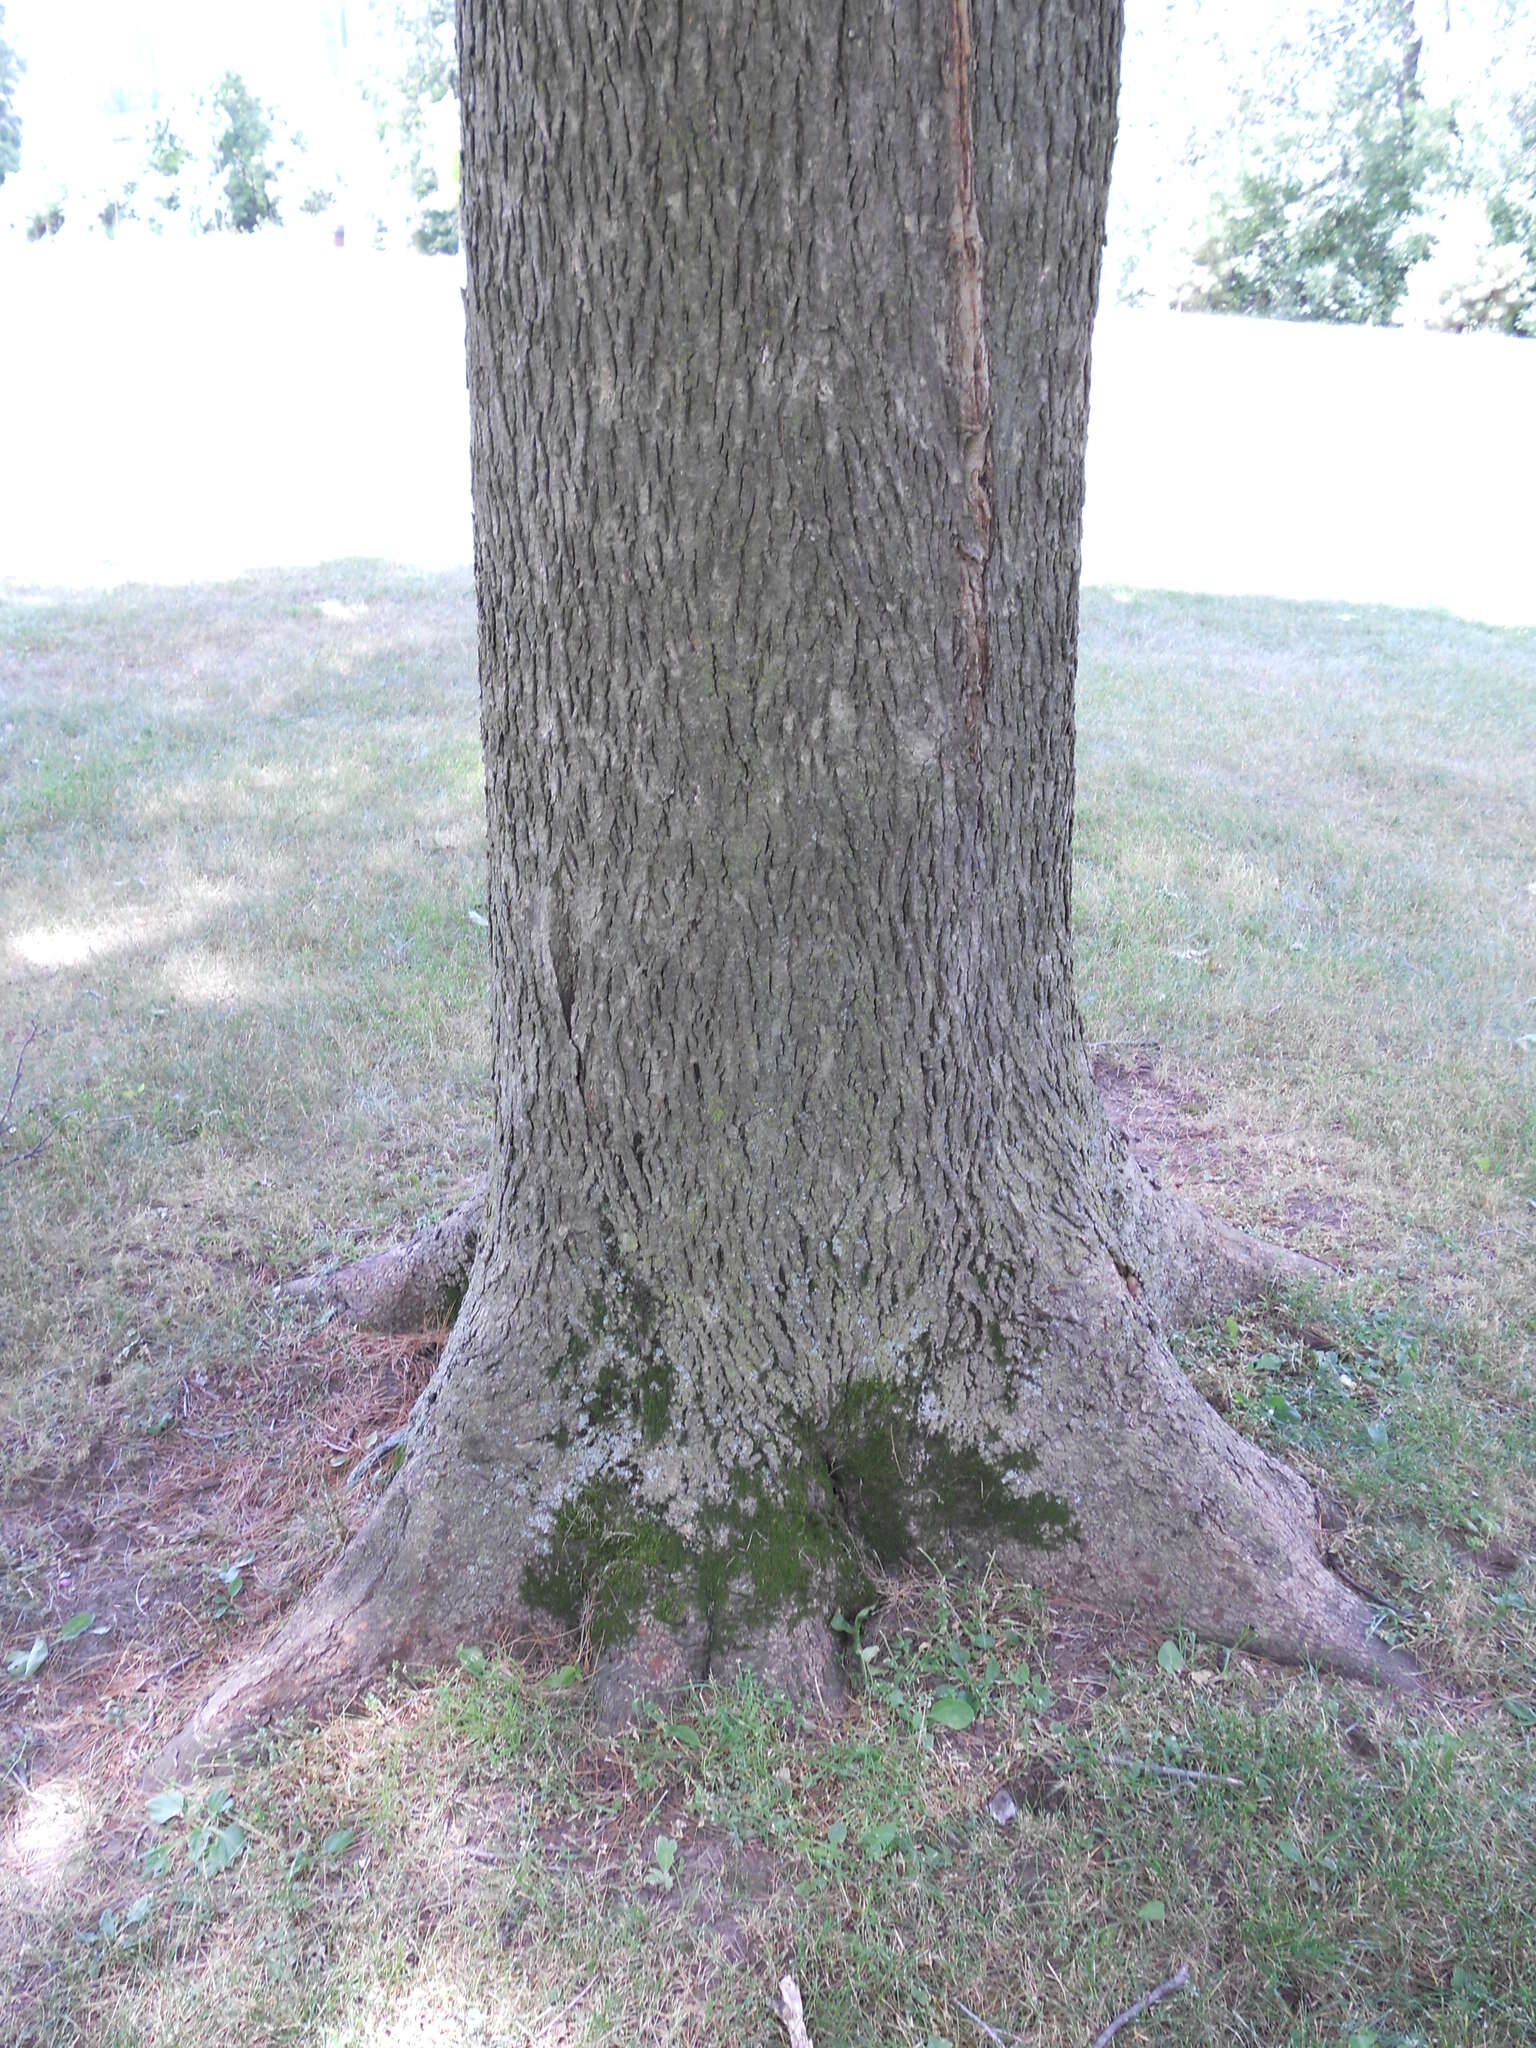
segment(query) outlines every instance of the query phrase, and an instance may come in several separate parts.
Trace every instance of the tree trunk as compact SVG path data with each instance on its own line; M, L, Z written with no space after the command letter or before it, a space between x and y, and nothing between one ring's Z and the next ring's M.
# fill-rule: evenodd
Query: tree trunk
M440 1369L419 1404L406 1461L370 1522L307 1603L206 1708L186 1740L199 1749L300 1699L337 1699L379 1665L555 1618L583 1625L617 1694L748 1668L800 1690L834 1682L827 1617L903 1558L998 1555L1019 1576L1265 1650L1385 1674L1367 1609L1321 1566L1309 1489L1217 1419L1170 1359L1165 1320L1264 1274L1255 1249L1152 1188L1103 1119L1084 1054L1070 944L1074 678L1088 361L1114 124L1118 0L771 0L589 6L566 0L460 0L469 356L494 1005L495 1159L474 1272Z

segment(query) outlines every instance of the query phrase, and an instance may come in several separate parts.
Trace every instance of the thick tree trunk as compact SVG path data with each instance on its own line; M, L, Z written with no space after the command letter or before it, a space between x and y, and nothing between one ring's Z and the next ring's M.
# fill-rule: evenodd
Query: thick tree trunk
M997 1553L1022 1576L1258 1648L1383 1674L1366 1608L1322 1568L1304 1484L1232 1433L1193 1392L1166 1350L1163 1317L1257 1277L1255 1253L1146 1184L1098 1109L1077 1017L1069 930L1077 596L1089 351L1114 121L1118 0L761 0L751 6L461 0L468 320L494 999L496 1159L469 1293L389 1494L324 1585L188 1732L190 1750L302 1697L335 1697L376 1666L551 1615L585 1625L619 1691L750 1667L798 1688L830 1681L828 1614L905 1556Z

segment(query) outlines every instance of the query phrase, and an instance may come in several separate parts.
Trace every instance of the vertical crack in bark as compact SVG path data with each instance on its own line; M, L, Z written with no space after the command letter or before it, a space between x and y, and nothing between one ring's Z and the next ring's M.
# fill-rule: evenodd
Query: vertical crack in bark
M574 1009L576 964L570 910L563 882L558 881L552 894L549 919L549 941L551 962L557 994L566 1031L575 1055L578 1089L584 1088L582 1049L574 1029Z
M959 633L964 675L965 727L974 734L985 700L991 665L985 589L993 541L992 398L984 297L984 248L976 196L976 155L973 113L974 59L971 0L952 0L948 115L954 164L954 197L950 228L956 290L952 337L952 369L958 398L965 495L965 521L958 540L960 579Z

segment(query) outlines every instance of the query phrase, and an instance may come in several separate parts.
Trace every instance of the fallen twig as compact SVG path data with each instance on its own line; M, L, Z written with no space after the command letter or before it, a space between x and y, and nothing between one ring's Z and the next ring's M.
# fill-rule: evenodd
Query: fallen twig
M1198 1768L1167 1765L1131 1756L1110 1753L1103 1756L1102 1760L1118 1767L1142 1771L1150 1774L1180 1781L1210 1783L1241 1789L1246 1782L1239 1776L1202 1770Z
M204 1653L200 1648L185 1655L161 1670L146 1674L136 1682L134 1690L139 1690L151 1684L167 1679L195 1661Z
M1189 1965L1184 1964L1168 1979L1159 1984L1114 2018L1095 2039L1092 2048L1106 2048L1120 2030L1164 1998L1186 1987L1190 1981Z
M0 1133L8 1126L18 1090L26 1054L37 1037L39 1028L35 1020L30 1027L18 1053L15 1069L4 1111L0 1116Z
M409 1435L409 1428L402 1428L387 1435L369 1449L349 1473L345 1482L345 1488L349 1489L381 1459L402 1446Z
M34 1020L20 1047L4 1110L0 1115L0 1166L9 1167L24 1163L38 1156L52 1134L50 1129L30 1148L18 1151L3 1150L3 1140L7 1130L12 1129L11 1116L15 1104L27 1052L38 1036L39 1027Z
M961 2001L955 2001L958 2010L969 2019L999 2048L1008 2048L1008 2037L1006 2037Z
M595 1973L583 1987L543 2022L535 2033L530 2036L530 2045L543 2040L560 2021L565 2018L588 1997L599 1981Z
M25 1163L38 1156L42 1151L52 1133L48 1131L34 1146L22 1151L6 1152L0 1151L0 1166L9 1167Z
M786 2030L791 2048L814 2048L805 2020L800 1991L794 1975L785 1974L779 1985L780 2015Z

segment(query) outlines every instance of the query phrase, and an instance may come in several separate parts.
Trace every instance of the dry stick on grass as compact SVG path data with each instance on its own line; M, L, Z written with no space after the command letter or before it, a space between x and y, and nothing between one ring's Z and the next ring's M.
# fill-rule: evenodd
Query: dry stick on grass
M547 2038L554 2028L588 1997L598 1983L598 1975L594 1974L584 1986L544 2021L530 2038L530 2044L540 2042Z
M958 2010L969 2019L999 2048L1007 2048L1007 2040L1005 2036L983 2019L963 2002L957 1999L955 2002Z
M793 1975L785 1974L779 1985L780 2014L787 2032L791 2048L814 2048L805 2020L799 1987Z
M15 1101L26 1055L38 1034L38 1024L34 1021L31 1025L18 1053L15 1070L10 1087L4 1112L0 1114L0 1133L8 1126Z
M409 1434L409 1427L403 1427L388 1434L372 1446L348 1474L344 1490L349 1489L383 1458L403 1446Z
M0 1115L0 1142L11 1125L11 1116L15 1103L26 1056L39 1033L39 1025L33 1021L20 1047L4 1110ZM46 1133L44 1138L28 1150L7 1156L0 1152L0 1166L18 1164L37 1156L46 1142Z
M1095 2039L1092 2048L1106 2048L1120 2030L1164 1998L1186 1987L1190 1980L1189 1965L1183 1964L1173 1976L1159 1984L1114 2018Z
M1185 1782L1209 1783L1241 1789L1245 1782L1240 1776L1206 1771L1197 1768L1166 1765L1128 1755L1108 1753L1101 1759L1117 1767L1136 1770L1162 1777Z
M187 1654L160 1670L147 1673L136 1682L133 1690L140 1690L149 1685L169 1678L199 1659L204 1653L199 1649Z

